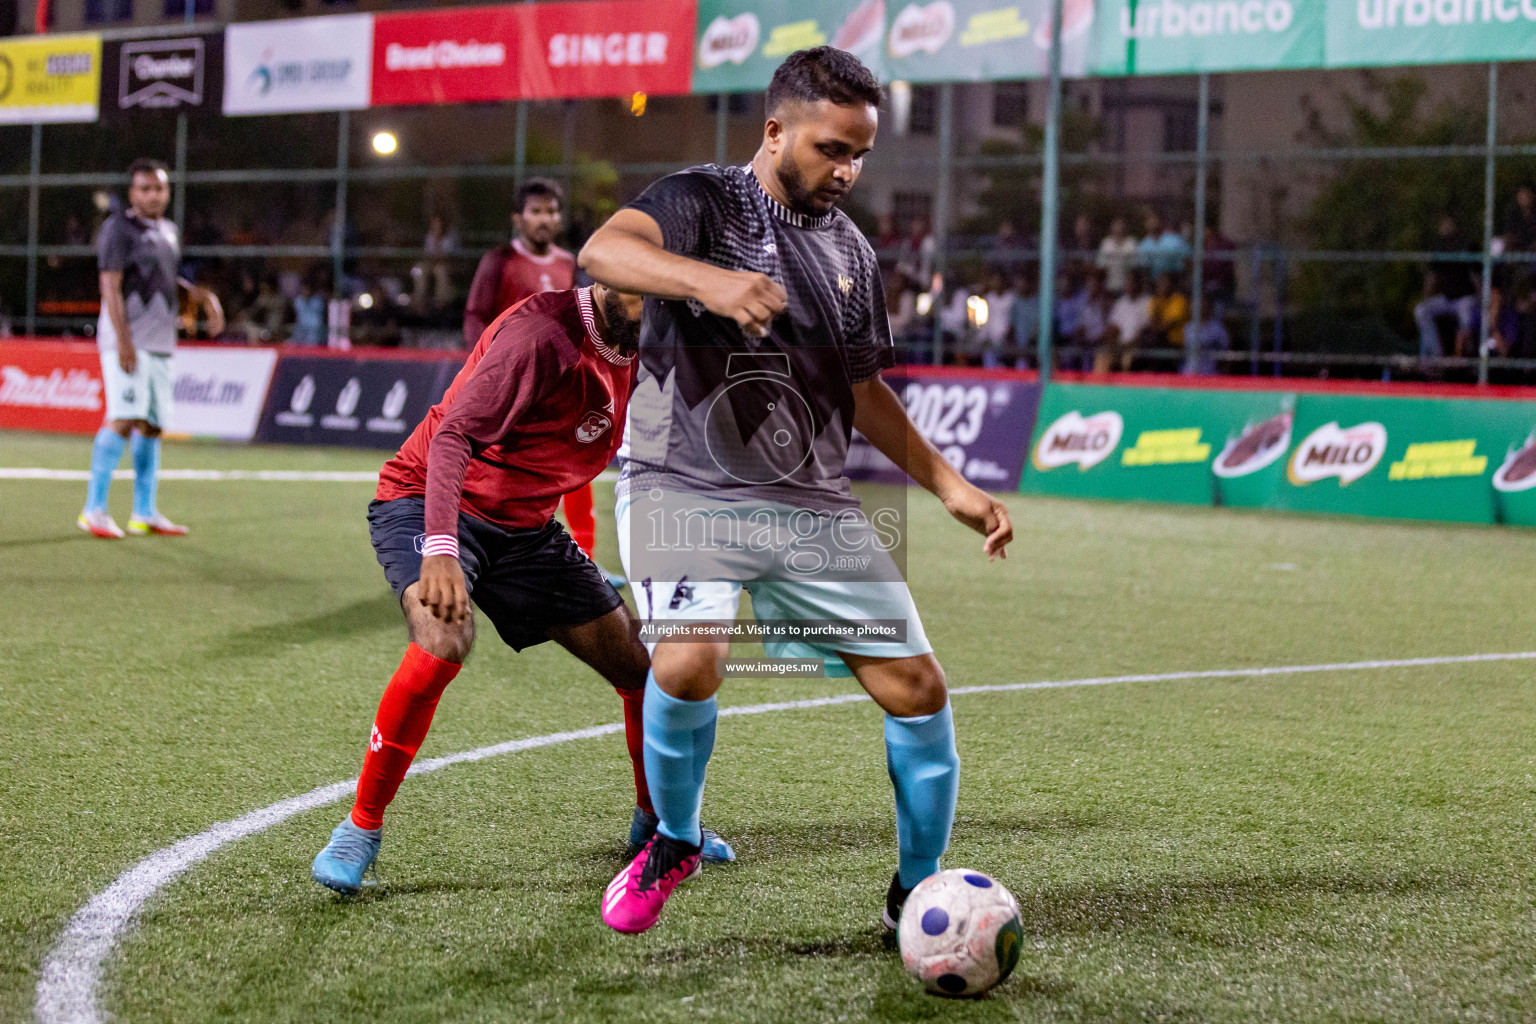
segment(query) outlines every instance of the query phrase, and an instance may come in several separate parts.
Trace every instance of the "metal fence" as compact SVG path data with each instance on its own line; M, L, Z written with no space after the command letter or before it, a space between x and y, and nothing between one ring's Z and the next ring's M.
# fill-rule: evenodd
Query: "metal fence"
M1193 227L1190 292L1195 323L1209 315L1201 279L1206 264L1231 262L1238 282L1238 299L1221 312L1233 342L1226 350L1152 349L1137 352L1137 367L1165 370L1212 368L1224 373L1397 377L1416 376L1536 383L1536 350L1501 353L1488 344L1494 283L1523 276L1536 253L1499 253L1495 247L1498 163L1536 158L1536 144L1499 141L1497 65L1489 65L1483 144L1301 146L1245 150L1211 146L1211 76L1198 78L1198 117L1193 149L1106 152L1091 146L1059 152L1060 180L1070 189L1074 176L1141 163L1187 169L1195 178L1186 210ZM82 209L93 192L122 188L122 152L163 148L173 151L174 218L186 229L188 205L200 217L218 209L227 190L282 199L303 193L311 209L335 211L325 237L294 244L246 240L208 243L185 231L187 258L239 267L308 261L326 265L338 290L344 280L405 279L425 264L443 264L459 292L485 246L501 240L495 221L467 224L456 249L438 250L357 234L358 215L394 187L449 182L463 194L503 189L535 173L577 184L597 166L609 203L623 201L657 176L701 160L743 160L751 155L741 131L732 146L732 118L751 118L753 108L720 96L714 102L713 124L698 124L679 145L677 161L622 162L577 148L575 127L586 109L584 101L514 105L511 160L473 165L390 164L367 160L355 152L356 126L348 113L260 120L291 124L314 154L328 149L334 160L301 167L191 165L188 116L167 119L95 148L109 155L89 170L78 169L85 131L103 132L103 126L1 127L0 208L0 274L0 315L24 333L89 333L94 317L62 300L70 274L81 302L94 298L93 250L87 239L43 231L43 212L52 196L72 195ZM1401 161L1480 163L1483 172L1481 247L1457 254L1411 249L1339 250L1248 238L1232 250L1206 251L1207 200L1229 168L1244 164L1341 166ZM1482 312L1475 352L1422 358L1410 333L1361 347L1332 342L1327 319L1305 331L1316 311L1294 296L1298 275L1332 267L1415 266L1435 260L1465 262L1480 272ZM1088 261L1092 252L1049 245L1049 234L1069 208L1052 217L1047 194L1041 235L1003 245L965 231L959 211L963 201L1003 175L1050 178L1051 146L1030 146L1025 128L1016 151L1000 154L958 144L954 106L968 86L938 85L934 146L884 138L876 159L883 170L924 184L933 194L934 269L948 288L977 268L998 262L1034 268L1064 260ZM963 345L931 316L927 344L912 346L912 356L949 361ZM386 336L394 344L448 344L454 333L450 317ZM1056 350L1068 362L1088 357L1067 343ZM1382 309L1379 320L1402 322L1406 309ZM357 330L367 341L369 316L363 315ZM1049 276L1040 284L1042 297L1054 289ZM545 125L532 127L536 105ZM284 153L259 162L285 163ZM421 233L422 222L401 231ZM1135 199L1109 195L1126 206Z

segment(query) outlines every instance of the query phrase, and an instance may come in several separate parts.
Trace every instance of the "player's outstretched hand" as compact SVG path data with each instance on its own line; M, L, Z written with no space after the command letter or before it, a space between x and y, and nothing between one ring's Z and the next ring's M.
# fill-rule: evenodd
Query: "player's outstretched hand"
M734 319L747 334L756 337L765 337L774 318L787 307L787 294L782 286L766 275L754 272L725 270L716 268L705 281L700 289L699 299L713 314Z
M425 556L422 561L420 601L422 605L430 609L434 616L446 623L455 624L464 620L469 614L470 609L468 592L462 569L456 557L445 555Z
M944 506L957 520L984 536L984 551L988 558L1006 558L1006 546L1014 536L1008 512L1004 504L985 491L963 481L951 491L941 496Z

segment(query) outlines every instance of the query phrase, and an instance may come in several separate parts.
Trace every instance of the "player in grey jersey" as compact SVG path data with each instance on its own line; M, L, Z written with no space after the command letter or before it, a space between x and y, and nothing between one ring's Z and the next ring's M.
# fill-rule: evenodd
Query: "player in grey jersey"
M187 531L158 512L156 494L161 434L169 420L172 397L171 358L177 343L178 288L186 288L207 314L210 335L223 332L223 313L214 294L179 277L180 243L176 225L164 216L171 195L167 170L161 162L142 158L129 166L129 209L113 214L102 226L97 242L101 305L97 331L106 399L106 420L94 440L87 501L76 522L80 529L107 540L125 536L107 510L107 496L113 473L132 434L132 457L135 474L134 503L128 531L140 535L180 536Z
M629 410L618 510L620 547L642 616L654 626L674 619L728 625L745 586L759 620L898 621L901 638L871 643L837 634L814 642L767 641L769 654L823 657L828 675L852 674L886 712L885 737L897 808L898 869L887 892L885 922L892 927L909 890L938 867L954 817L959 766L944 675L889 551L891 537L861 514L843 469L853 427L942 502L957 519L983 535L986 556L1003 556L1012 533L1005 506L968 482L921 437L879 372L892 363L892 347L873 252L837 204L851 189L875 140L881 91L873 75L849 53L821 46L790 55L769 84L762 146L748 167L697 167L662 180L596 232L578 258L593 279L647 297L640 342L641 367ZM729 642L706 631L705 638L657 643L645 699L645 768L660 823L654 838L610 884L601 903L604 921L621 932L641 932L654 925L670 892L698 868L701 835L698 816L706 766L713 747L720 659L729 654Z

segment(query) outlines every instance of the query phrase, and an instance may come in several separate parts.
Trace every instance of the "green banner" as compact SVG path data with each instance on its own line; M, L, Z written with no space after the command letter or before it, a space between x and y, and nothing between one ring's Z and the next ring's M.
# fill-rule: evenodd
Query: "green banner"
M1536 59L1536 0L1335 0L1328 4L1325 59L1328 66L1382 66L1460 62L1488 62Z
M886 24L884 0L822 0L810 3L787 0L700 0L698 7L698 35L692 88L695 93L743 92L764 90L784 57L798 49L828 44L853 52L884 81L889 77L881 59Z
M1283 393L1135 388L1052 384L1043 399L1021 488L1025 493L1198 504L1264 504L1274 485L1273 444L1232 459L1236 443L1258 426L1289 415L1293 397ZM1225 459L1232 470L1224 480L1212 472L1213 463Z
M1468 400L1304 395L1298 404L1293 443L1273 506L1279 509L1417 519L1488 523L1504 521L1536 525L1536 494L1525 489L1536 482L1536 455L1527 455L1523 471L1518 453L1531 447L1530 437L1536 429L1536 403Z
M1046 0L931 0L927 3L912 2L892 7L884 54L891 77L916 82L973 81L1040 78L1047 75L1051 4ZM1063 68L1067 75L1086 74L1094 13L1092 0L1078 0L1065 4L1063 35Z
M1095 21L1095 56L1091 72L1096 75L1173 74L1318 67L1324 62L1325 8L1345 6L1340 0L1235 0L1100 0Z

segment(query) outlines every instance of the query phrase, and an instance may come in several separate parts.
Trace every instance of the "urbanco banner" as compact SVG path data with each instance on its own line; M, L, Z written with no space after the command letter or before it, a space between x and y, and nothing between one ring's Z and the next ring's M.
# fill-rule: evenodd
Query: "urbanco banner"
M1099 0L1092 71L1095 75L1173 74L1319 67L1323 61L1328 8L1337 5L1324 0Z
M1536 59L1536 0L1328 0L1325 61L1328 66L1384 66L1462 62L1488 62Z
M224 114L233 115L331 111L362 109L370 105L374 17L370 14L348 14L228 25L225 32Z

